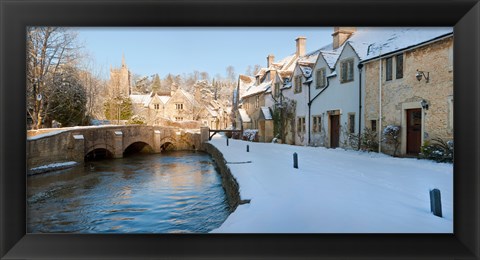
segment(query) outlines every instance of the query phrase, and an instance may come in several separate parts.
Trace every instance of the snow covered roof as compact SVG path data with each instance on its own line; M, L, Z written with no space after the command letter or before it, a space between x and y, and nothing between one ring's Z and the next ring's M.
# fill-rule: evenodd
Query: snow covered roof
M250 87L254 85L256 81L255 77L253 77L245 75L239 75L239 83L238 81L239 87L239 92L240 96Z
M242 98L257 94L263 92L265 92L270 86L272 82L273 81L266 81L268 82L264 82L259 85L254 85L247 89L246 92L240 97Z
M424 43L449 35L453 33L453 27L397 27L391 28L383 27L378 28L362 28L355 32L347 42L355 51L361 60L364 61L375 58L379 56L415 46Z
M251 122L251 120L246 111L244 111L246 110L241 108L239 109L238 110L241 117L242 122Z
M295 54L292 54L284 58L279 61L275 62L272 63L274 69L281 70L292 71L294 67L292 64L294 65L295 63L296 58L297 58Z
M329 68L334 69L335 65L336 62L340 54L340 52L336 51L321 51L321 55L322 55L326 62L329 67Z
M319 54L320 54L321 49L318 49L303 56L298 59L298 63L300 64L304 64L315 63L317 59Z
M270 111L269 107L261 107L261 110L263 114L265 120L271 120L273 119Z
M151 98L150 94L142 95L132 94L131 93L130 98L134 104L142 104L144 106L148 106L149 102L150 103L152 96Z
M166 104L169 100L171 97L169 96L158 96L162 103Z
M189 101L193 104L196 104L196 102L194 98L191 94L180 88L176 91L178 91L184 95L188 100Z
M299 67L302 72L302 74L305 75L303 76L307 78L310 77L312 74L312 68L309 66L300 65Z

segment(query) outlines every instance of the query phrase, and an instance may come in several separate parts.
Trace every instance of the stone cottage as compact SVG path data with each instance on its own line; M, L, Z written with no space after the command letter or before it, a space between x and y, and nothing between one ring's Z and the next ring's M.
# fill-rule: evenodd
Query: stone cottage
M453 139L453 28L392 28L366 32L363 37L371 39L368 47L361 43L362 39L352 42L352 46L359 46L365 70L365 86L366 90L365 103L365 125L381 134L388 125L400 126L400 143L397 154L402 155L418 155L421 147L425 142L434 138L439 138L445 141ZM390 145L382 143L380 150L393 155L395 149Z

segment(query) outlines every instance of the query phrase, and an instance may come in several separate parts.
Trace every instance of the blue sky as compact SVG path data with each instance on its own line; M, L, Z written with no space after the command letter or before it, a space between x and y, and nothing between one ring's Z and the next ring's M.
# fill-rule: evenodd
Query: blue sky
M275 54L275 61L295 52L295 40L299 35L307 38L306 46L307 52L315 50L331 42L332 27L275 27L265 28L253 27L249 28L243 27L210 27L140 28L117 28L85 27L83 28L74 28L78 33L79 40L98 66L103 67L104 75L108 77L108 71L111 65L117 67L121 65L121 58L123 52L128 66L133 73L145 76L157 73L163 78L167 73L178 74L189 73L195 71L207 71L211 77L217 75L225 76L225 68L230 65L234 66L236 74L244 73L248 65L259 64L266 67L266 58L268 54Z

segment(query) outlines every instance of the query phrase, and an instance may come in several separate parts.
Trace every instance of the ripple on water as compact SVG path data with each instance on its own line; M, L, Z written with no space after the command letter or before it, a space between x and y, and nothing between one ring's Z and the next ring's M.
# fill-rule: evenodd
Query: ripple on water
M184 152L175 152L164 154L133 156L120 159L91 162L94 170L89 167L78 167L28 178L27 190L28 196L27 203L28 233L52 232L59 233L67 232L90 233L205 233L220 226L229 214L229 209L224 191L221 185L221 177L216 171L213 162L208 154Z

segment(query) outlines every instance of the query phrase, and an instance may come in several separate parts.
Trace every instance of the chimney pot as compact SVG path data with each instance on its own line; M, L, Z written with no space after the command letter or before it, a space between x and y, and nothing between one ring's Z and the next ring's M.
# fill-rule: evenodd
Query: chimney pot
M273 54L269 54L267 57L267 68L270 68L270 65L271 67L274 61L274 56Z
M352 34L356 31L356 27L334 27L334 31L332 35L333 37L333 48L335 49L341 46L344 42L348 40Z
M300 36L296 39L296 55L299 56L303 56L305 55L306 41L306 37Z

